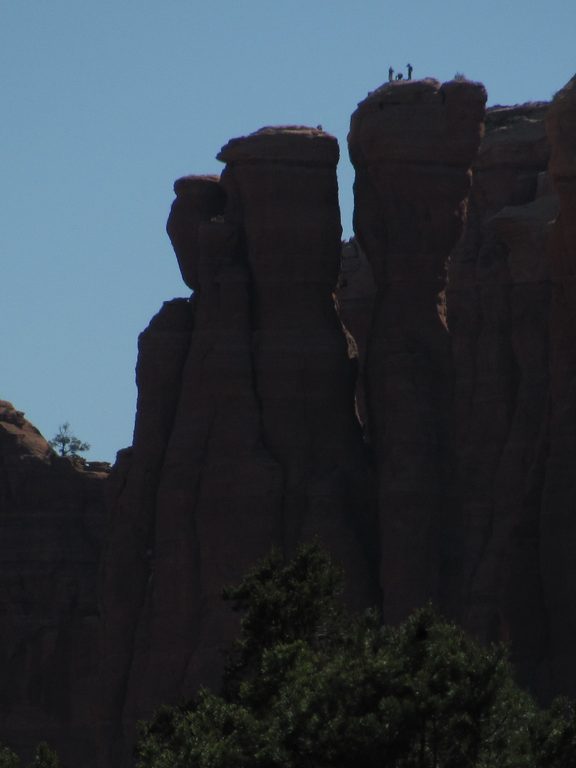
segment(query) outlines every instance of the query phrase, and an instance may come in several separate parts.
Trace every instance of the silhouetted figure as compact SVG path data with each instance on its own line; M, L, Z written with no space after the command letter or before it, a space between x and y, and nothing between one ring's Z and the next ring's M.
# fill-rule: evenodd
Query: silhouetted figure
M406 79L410 80L412 79L412 75L413 69L412 65L409 62L407 65L408 74L408 78Z
M394 77L394 70L391 66L390 68L389 66L388 75L389 82L392 82Z
M399 81L403 80L403 75L402 73L398 73L396 76L396 80Z

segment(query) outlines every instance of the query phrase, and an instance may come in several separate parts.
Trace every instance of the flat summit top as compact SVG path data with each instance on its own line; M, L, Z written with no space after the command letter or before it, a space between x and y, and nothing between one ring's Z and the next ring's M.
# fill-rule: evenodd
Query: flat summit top
M482 135L487 94L483 84L462 79L452 80L442 84L436 79L428 78L420 80L390 82L374 90L358 106L352 116L348 140L350 157L355 166L371 166L376 162L427 166L442 165L466 169L475 155Z
M384 83L368 93L365 99L359 102L358 107L374 99L395 101L397 100L406 101L410 101L427 93L434 93L438 91L441 86L440 82L433 78L423 78L425 79L393 81Z
M484 104L487 96L484 86L480 83L463 79L453 80L442 83L434 78L424 78L416 80L407 80L387 82L370 92L364 100L358 103L358 108L354 114L361 113L384 108L388 105L399 105L406 106L444 103L455 98L462 101L475 101Z
M226 163L275 162L292 164L336 166L339 158L337 139L320 128L296 125L288 126L266 126L247 136L231 139L221 150L216 159Z

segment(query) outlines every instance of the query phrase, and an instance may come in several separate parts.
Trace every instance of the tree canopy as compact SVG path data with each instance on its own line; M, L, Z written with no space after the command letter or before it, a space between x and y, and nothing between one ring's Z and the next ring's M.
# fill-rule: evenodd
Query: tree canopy
M139 768L345 768L349 766L371 768L576 768L576 731L573 705L566 701L542 714L528 695L516 686L504 647L482 647L453 624L439 617L430 606L423 607L398 628L382 626L375 611L354 618L345 611L340 600L341 576L318 546L306 546L287 564L275 553L250 572L238 587L227 589L225 596L243 615L239 637L230 653L221 696L202 689L196 699L179 707L162 707L151 722L142 725L137 751Z
M32 762L26 768L60 768L60 763L56 752L45 742L40 742L36 748ZM0 768L21 768L21 762L19 757L11 750L7 747L0 745Z

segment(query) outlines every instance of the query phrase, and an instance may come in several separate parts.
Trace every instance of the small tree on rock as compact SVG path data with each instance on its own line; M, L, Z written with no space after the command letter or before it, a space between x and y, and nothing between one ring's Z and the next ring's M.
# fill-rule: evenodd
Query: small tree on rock
M62 457L71 456L77 456L82 452L90 450L90 444L82 441L70 432L70 424L66 422L59 426L58 431L54 437L49 442L50 446L59 453Z

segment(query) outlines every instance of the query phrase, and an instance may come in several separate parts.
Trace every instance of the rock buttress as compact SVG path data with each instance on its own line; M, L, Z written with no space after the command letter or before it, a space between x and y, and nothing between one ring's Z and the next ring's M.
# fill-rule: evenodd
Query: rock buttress
M549 153L544 124L547 103L489 108L486 118L486 133L474 166L474 177L465 235L451 255L447 293L447 313L452 345L454 379L453 430L455 465L451 492L458 505L457 567L454 572L452 602L458 604L457 615L466 628L485 641L504 640L511 642L514 661L522 679L535 685L542 674L544 621L538 551L538 534L548 396L548 323L550 284L546 253L548 235L558 207L546 175Z
M182 371L188 350L193 318L193 307L186 299L167 301L139 338L136 376L138 387L138 398L133 447L120 452L110 479L111 517L101 569L100 588L102 616L100 658L100 757L107 765L109 757L104 745L121 741L121 724L135 651L137 633L148 594L151 576L151 555L156 517L156 498L167 446L173 425L180 393Z

